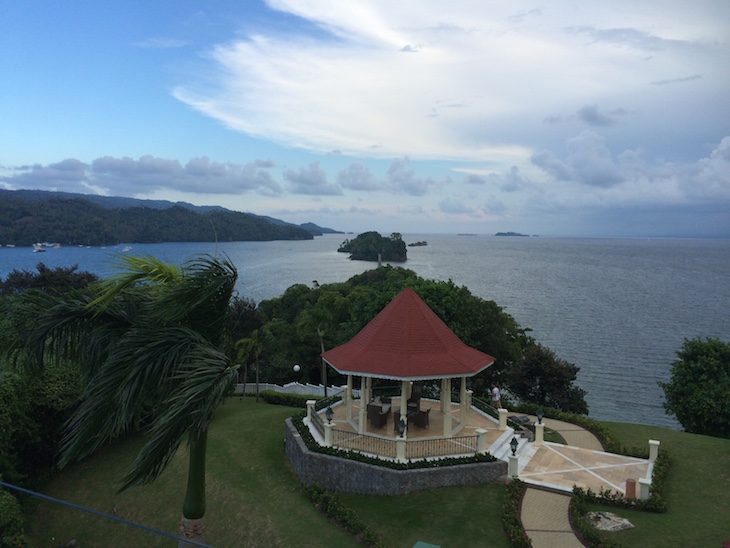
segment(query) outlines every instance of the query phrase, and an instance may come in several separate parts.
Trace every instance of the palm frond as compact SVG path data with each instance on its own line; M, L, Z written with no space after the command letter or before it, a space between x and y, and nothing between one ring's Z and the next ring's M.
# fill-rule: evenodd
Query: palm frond
M156 419L149 432L149 439L138 455L130 470L123 480L122 491L133 485L150 483L163 471L175 454L181 442L183 435L193 432L206 430L212 415L223 399L231 390L237 379L238 366L231 366L227 356L210 347L200 346L194 352L190 362L179 370L177 378L180 382L164 403L166 411Z

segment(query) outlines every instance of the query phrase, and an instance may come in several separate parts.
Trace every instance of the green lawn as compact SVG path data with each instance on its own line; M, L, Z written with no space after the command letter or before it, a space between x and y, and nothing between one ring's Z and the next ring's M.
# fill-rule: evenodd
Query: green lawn
M627 518L635 525L634 529L611 534L609 538L627 547L720 547L724 541L730 541L730 440L692 434L654 427L616 423L605 423L622 443L639 447L648 447L648 439L660 440L661 447L670 451L672 462L665 485L664 494L668 507L668 512L664 514L653 514L607 508L602 508Z
M339 547L358 546L348 534L325 519L300 492L300 485L283 452L284 419L298 410L246 400L232 399L220 408L210 430L208 450L208 476L207 542L216 547L258 546L326 546ZM615 510L637 524L632 531L612 534L614 538L626 546L722 546L722 540L730 540L730 506L727 495L730 484L730 441L694 435L659 428L608 423L621 442L645 447L649 438L658 439L672 454L673 460L665 490L670 511L663 515ZM390 548L410 548L418 540L446 547L481 546L509 546L500 526L500 513L503 488L499 483L479 486L446 488L400 497L341 495L342 501L357 511L361 518L381 534ZM185 448L155 483L116 495L114 488L142 442L137 436L106 447L90 459L67 468L44 492L50 495L173 533L177 532L184 493L187 462ZM30 519L30 534L36 546L56 546L75 537L80 546L170 546L173 541L48 502L40 502Z

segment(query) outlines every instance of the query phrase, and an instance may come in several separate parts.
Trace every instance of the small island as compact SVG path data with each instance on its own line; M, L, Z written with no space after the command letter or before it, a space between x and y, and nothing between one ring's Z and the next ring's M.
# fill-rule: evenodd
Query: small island
M529 237L529 235L509 231L511 232L499 232L494 235L498 236L508 236L525 237Z
M409 247L413 247L428 246L427 241L416 241L418 242L409 243L408 246Z
M338 252L346 253L350 253L350 260L378 261L380 255L380 260L391 262L405 262L407 259L407 254L406 245L400 233L393 233L387 238L374 231L359 234L354 240L345 240L338 249Z

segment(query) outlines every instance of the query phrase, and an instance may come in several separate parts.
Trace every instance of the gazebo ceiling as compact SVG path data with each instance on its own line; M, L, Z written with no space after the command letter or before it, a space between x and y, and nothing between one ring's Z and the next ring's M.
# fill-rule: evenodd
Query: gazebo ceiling
M369 377L404 380L418 380L473 376L492 364L496 360L491 356L465 345L421 299L410 287L400 293L351 340L322 354L323 359L340 373Z

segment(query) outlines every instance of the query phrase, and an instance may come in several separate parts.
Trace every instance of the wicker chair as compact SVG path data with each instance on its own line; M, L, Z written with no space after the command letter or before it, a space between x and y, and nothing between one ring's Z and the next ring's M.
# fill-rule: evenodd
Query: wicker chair
M367 409L368 414L368 418L371 424L374 428L380 428L387 425L387 421L389 413L384 411L382 406L377 404L368 404Z
M429 425L429 420L430 408L425 409L414 414L412 420L415 426L422 428L427 428Z

